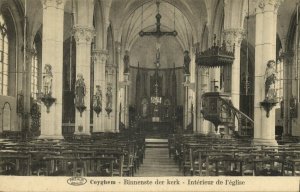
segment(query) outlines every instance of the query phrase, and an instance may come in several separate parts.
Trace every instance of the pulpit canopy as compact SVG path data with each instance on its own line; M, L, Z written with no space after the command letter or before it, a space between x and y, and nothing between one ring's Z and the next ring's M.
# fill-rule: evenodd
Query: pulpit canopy
M225 41L224 40L221 46L216 44L215 39L213 45L213 46L202 52L197 52L196 55L196 63L201 67L221 67L225 66L230 65L233 63L234 59L235 46L233 46L233 50L231 51L229 51L227 50Z

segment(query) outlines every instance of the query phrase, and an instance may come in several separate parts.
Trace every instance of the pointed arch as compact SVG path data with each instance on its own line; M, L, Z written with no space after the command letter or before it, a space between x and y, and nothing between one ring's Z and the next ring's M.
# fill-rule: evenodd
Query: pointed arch
M114 62L115 57L114 46L114 42L113 31L111 23L107 29L107 42L106 49L108 50L109 54L109 56L107 62L108 65L112 65L116 64Z
M4 1L1 6L0 13L3 19L3 22L5 22L7 27L7 32L6 30L7 35L5 38L7 39L6 46L7 44L7 49L5 52L2 48L2 59L3 61L1 65L2 72L1 77L1 88L0 95L15 96L18 85L18 83L22 84L22 81L16 83L17 75L16 71L22 70L23 65L16 65L22 62L18 62L22 57L22 53L20 47L16 46L24 41L22 36L23 32L22 27L22 23L17 21L21 20L22 13L23 13L20 9L21 5L15 1ZM21 80L22 74L18 74Z

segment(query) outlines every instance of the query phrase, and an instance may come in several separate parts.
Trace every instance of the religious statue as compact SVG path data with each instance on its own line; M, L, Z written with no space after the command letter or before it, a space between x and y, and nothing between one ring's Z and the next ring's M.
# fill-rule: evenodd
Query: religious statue
M142 108L141 112L143 112L141 114L143 118L147 117L148 113L148 103L147 99L144 98L142 101L141 105L142 105L141 109Z
M126 49L125 54L123 59L124 65L124 73L129 73L129 66L130 62L129 51L127 50Z
M76 106L84 106L84 98L86 94L86 87L84 81L83 75L80 73L78 74L77 75L77 79L75 83L75 102Z
M102 108L102 93L100 85L96 85L95 95L93 97L93 107L94 111L98 114L101 112Z
M156 43L156 57L155 64L157 68L160 66L160 44L158 43Z
M275 85L277 78L276 70L275 65L275 61L273 60L269 60L267 64L267 67L265 73L265 99L269 101L271 100L275 100L276 98L276 94Z
M45 70L45 72L43 78L43 83L44 95L46 95L51 96L52 92L52 81L53 77L52 72L52 66L50 64L46 64L44 68Z
M18 94L17 99L18 97L17 109L17 113L23 114L24 110L24 96L22 92L22 91Z
M111 85L109 85L107 86L106 101L106 106L105 110L106 110L108 114L112 111L112 89Z
M290 107L289 105L290 109L290 117L293 118L297 118L297 99L292 96L290 99Z
M184 50L184 73L186 74L190 74L190 68L189 70L190 65L190 61L191 61L189 54L190 53L186 50L185 52Z

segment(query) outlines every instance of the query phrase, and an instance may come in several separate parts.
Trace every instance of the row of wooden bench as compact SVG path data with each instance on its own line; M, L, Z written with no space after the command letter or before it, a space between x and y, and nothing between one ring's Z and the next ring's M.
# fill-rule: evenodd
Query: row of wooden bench
M267 176L273 176L298 175L300 168L300 144L293 144L273 146L255 146L251 145L250 141L245 140L223 139L201 135L171 135L169 138L169 156L174 158L184 175L216 176L221 175L235 176L252 175L256 176L260 175Z
M53 175L70 176L125 176L133 176L143 161L145 150L145 138L141 135L125 136L121 134L116 134L114 138L108 138L104 136L102 139L92 140L87 139L83 140L67 142L68 141L45 141L37 140L22 142L7 140L0 140L0 164L1 166L0 175L45 175L49 176Z

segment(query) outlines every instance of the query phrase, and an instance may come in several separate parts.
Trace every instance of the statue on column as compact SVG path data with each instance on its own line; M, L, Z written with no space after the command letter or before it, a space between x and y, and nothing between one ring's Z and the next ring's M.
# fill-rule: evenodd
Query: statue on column
M277 78L277 74L275 66L275 61L273 60L269 60L267 64L267 67L265 73L265 99L268 101L277 99L276 98L276 92L275 85Z
M95 95L93 97L93 109L97 114L98 116L99 114L102 110L102 93L100 85L96 85Z
M77 79L75 85L75 102L76 106L84 106L84 98L86 94L86 88L83 76L80 72L77 76Z
M184 51L184 74L190 74L190 68L189 70L190 66L190 62L191 60L189 55L189 51L185 50L187 51Z
M144 98L141 103L142 107L141 108L142 113L141 114L143 118L147 117L148 113L148 102L146 98Z
M109 115L112 110L112 89L111 85L109 85L107 86L106 101L106 106L105 110L107 111L108 115Z
M293 118L297 118L298 113L297 108L297 100L296 98L292 96L290 99L290 107L289 105L290 113L290 117Z
M41 101L43 102L47 109L47 113L51 112L50 111L50 108L52 105L56 100L56 99L52 97L52 82L53 78L52 71L52 66L49 64L45 64L44 68L43 83L43 92L41 96Z
M129 66L130 62L129 51L127 50L126 49L125 54L123 59L124 65L124 73L129 73Z
M53 77L52 72L52 66L50 64L46 64L44 68L45 72L44 71L43 82L43 87L44 95L51 96L52 92L52 81Z

